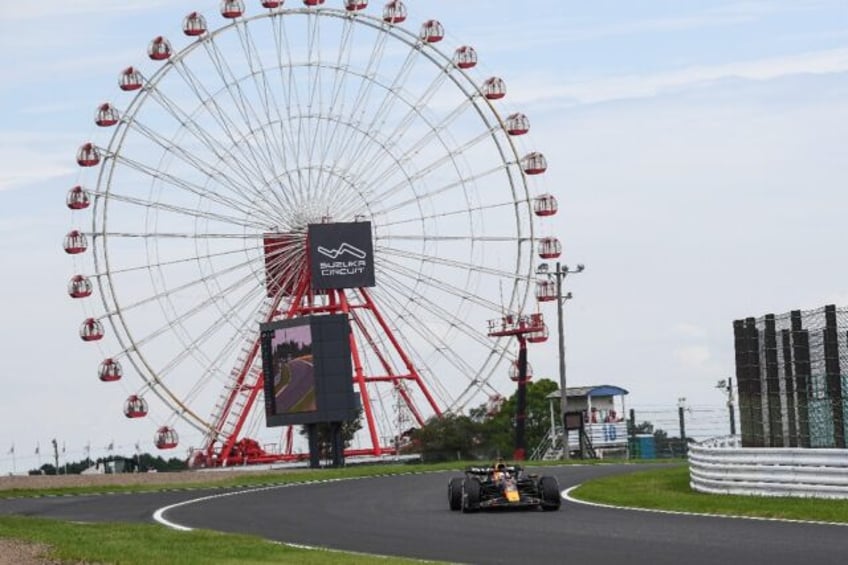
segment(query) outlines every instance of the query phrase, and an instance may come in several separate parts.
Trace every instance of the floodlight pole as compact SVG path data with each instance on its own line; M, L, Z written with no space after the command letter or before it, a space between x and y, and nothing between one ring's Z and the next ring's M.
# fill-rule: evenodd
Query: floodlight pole
M545 276L549 279L555 278L556 284L556 296L557 304L559 361L560 399L560 419L562 423L561 443L563 450L563 459L569 459L568 431L565 425L564 419L567 408L566 377L565 344L563 306L565 301L572 298L571 292L562 295L563 279L569 274L581 273L586 267L579 263L575 269L571 269L557 261L555 269L552 273L547 264L543 264L537 269L536 275Z
M528 380L527 345L528 335L545 332L546 328L541 313L535 313L528 316L520 315L507 315L498 320L489 320L488 337L516 337L519 342L519 354L515 366L517 374L513 379L517 381L515 428L515 446L513 457L516 461L524 461L526 456L525 434L526 420L526 389Z
M725 382L724 378L718 382L716 388L720 389L724 389L727 394L727 403L729 414L729 418L730 432L731 436L735 436L736 434L735 416L733 391L732 382L732 378L728 378Z
M518 382L517 387L516 410L515 448L513 455L514 460L519 461L524 461L526 457L526 402L527 376L527 353L526 338L522 335L518 335L519 346L518 367Z

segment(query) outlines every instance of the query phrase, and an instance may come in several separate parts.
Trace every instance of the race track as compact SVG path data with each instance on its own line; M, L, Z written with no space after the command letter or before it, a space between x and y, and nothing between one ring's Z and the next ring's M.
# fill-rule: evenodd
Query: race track
M456 473L430 473L237 491L217 490L129 495L67 497L0 501L0 513L19 513L91 521L150 521L154 510L176 503L205 498L164 511L165 519L181 526L253 534L284 542L463 563L488 564L606 563L695 565L736 564L797 565L801 560L818 565L844 563L848 552L848 527L843 526L679 515L602 508L565 502L559 512L485 512L467 515L448 510L446 491L447 479ZM556 475L564 489L594 477L635 470L631 465L557 467L544 471Z

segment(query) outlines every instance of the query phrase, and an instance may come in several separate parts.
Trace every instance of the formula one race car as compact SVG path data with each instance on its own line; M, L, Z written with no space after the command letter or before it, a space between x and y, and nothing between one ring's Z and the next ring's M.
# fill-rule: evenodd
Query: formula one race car
M469 513L484 509L533 507L548 511L558 510L561 505L561 494L557 479L552 476L542 476L526 473L522 467L499 462L489 467L480 467L472 466L466 468L464 477L456 477L451 479L448 486L448 497L451 510L460 510L464 513Z

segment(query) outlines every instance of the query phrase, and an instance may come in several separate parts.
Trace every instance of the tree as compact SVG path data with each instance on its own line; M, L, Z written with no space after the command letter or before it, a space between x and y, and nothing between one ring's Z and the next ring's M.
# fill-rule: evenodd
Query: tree
M627 425L628 427L628 435L631 436L638 434L654 434L654 427L652 423L647 421L644 421L634 427L628 419Z
M104 458L99 458L93 462L88 459L75 462L67 462L59 467L58 472L64 474L79 474L93 464L101 465L105 462L123 460L126 472L135 471L144 472L152 470L159 471L185 471L188 467L186 459L173 457L166 460L160 456L154 456L148 453L143 453L132 457L126 457L119 455L114 455ZM57 470L52 464L45 464L37 469L30 470L28 474L56 474Z
M515 447L515 421L517 402L517 391L503 403L497 413L489 415L485 405L471 411L472 417L481 419L483 441L485 454L487 457L511 456ZM526 395L525 435L528 455L542 442L550 430L550 401L547 396L558 389L558 384L551 380L543 379L527 382Z
M471 409L468 416L451 414L432 418L423 426L413 431L411 437L415 449L420 452L426 461L511 457L515 447L515 418L517 393L506 399L497 411L492 414L490 406L484 405ZM525 436L529 455L550 431L550 402L546 396L558 389L558 385L550 379L527 382L526 403Z
M420 452L424 461L441 461L465 459L473 459L480 440L480 424L474 421L469 416L450 414L446 414L442 416L430 418L422 427L411 432L411 440Z
M317 424L318 440L319 450L322 458L327 458L331 456L332 452L332 438L331 427L329 423L324 422ZM355 435L362 428L362 409L360 409L354 419L342 422L341 430L342 434L342 439L345 447L349 447ZM301 436L308 437L308 426L301 426L299 432Z

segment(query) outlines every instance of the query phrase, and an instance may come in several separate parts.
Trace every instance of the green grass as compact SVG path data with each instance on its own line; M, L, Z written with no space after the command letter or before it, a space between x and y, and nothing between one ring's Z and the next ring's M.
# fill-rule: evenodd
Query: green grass
M337 564L368 565L376 562L387 565L421 563L415 560L290 547L251 536L219 533L201 530L181 532L150 524L78 524L38 518L12 517L0 517L0 537L18 539L43 544L49 547L47 558L70 562L158 565L256 564L267 563L307 565L333 565Z
M596 479L582 485L570 493L577 499L620 506L713 514L848 523L848 501L786 497L751 497L731 495L713 495L695 492L689 487L689 470L686 464L675 467Z

